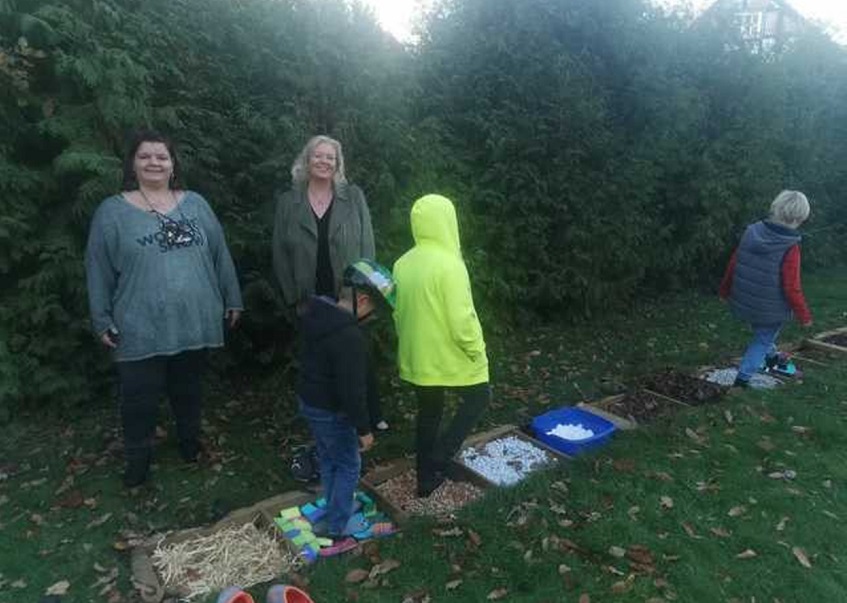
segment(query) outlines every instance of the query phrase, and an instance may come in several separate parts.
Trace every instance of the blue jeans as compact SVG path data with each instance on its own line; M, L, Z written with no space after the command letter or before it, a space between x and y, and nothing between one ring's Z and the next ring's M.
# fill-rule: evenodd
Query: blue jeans
M354 497L360 474L361 464L358 435L352 422L344 415L309 405L300 400L300 413L307 421L316 442L318 452L321 484L327 504L326 522L329 533L333 535L341 535L353 513Z
M755 373L757 373L763 365L765 358L777 353L776 345L776 341L782 326L780 323L775 325L752 325L753 337L746 350L740 363L738 375L738 379L745 381L749 381Z

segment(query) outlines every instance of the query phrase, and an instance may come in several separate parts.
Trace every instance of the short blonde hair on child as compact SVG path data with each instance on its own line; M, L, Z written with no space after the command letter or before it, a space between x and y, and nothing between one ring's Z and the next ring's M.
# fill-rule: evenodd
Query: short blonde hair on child
M791 227L796 227L806 221L810 213L810 205L808 199L802 192L790 190L783 190L774 200L771 205L770 212L770 217L772 221Z

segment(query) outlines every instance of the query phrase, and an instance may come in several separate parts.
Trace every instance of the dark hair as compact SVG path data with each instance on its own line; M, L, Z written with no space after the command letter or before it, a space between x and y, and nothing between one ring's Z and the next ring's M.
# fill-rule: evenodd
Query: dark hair
M136 152L142 143L147 142L161 143L165 145L170 155L173 166L173 171L170 184L172 188L178 188L181 184L180 164L176 154L173 143L170 138L155 130L149 129L139 129L133 133L127 152L124 159L123 170L123 183L122 185L124 190L132 190L138 188L138 184L134 168L134 160Z

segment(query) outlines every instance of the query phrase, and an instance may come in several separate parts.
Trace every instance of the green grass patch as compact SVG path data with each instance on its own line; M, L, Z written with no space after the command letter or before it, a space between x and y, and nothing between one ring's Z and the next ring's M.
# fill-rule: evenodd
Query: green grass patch
M847 569L839 544L847 538L847 432L847 358L815 356L828 365L806 364L807 379L771 392L745 392L716 405L682 411L672 419L633 433L619 434L608 448L512 488L494 491L444 526L431 520L413 521L399 537L378 542L378 556L402 563L374 585L348 585L343 578L351 568L369 568L373 559L353 555L319 564L305 572L311 594L318 603L353 600L398 602L414 594L437 601L485 601L491 592L505 588L505 601L575 601L585 592L592 600L767 601L837 601L847 599ZM114 402L104 399L66 415L44 413L20 417L5 428L0 455L0 601L34 600L60 579L72 583L65 601L135 600L129 580L129 558L121 544L133 536L209 524L231 510L295 487L286 472L286 455L307 436L296 416L288 383L212 384L203 428L215 461L199 469L180 462L172 433L162 434L151 483L133 494L119 487L122 464ZM742 352L748 334L715 299L688 294L634 308L629 314L571 327L545 326L489 341L495 401L482 426L522 422L549 408L607 395L644 373L668 366L689 370L730 360ZM369 462L410 454L414 407L410 391L386 378L385 407L393 430L380 440ZM806 291L816 317L815 331L847 324L843 308L847 290L842 274L832 273L807 278ZM641 567L615 555L633 548ZM791 326L781 340L801 338L801 330ZM803 567L795 553L802 549L812 567ZM172 430L165 414L159 424ZM117 571L114 581L100 580ZM749 549L755 556L738 558Z

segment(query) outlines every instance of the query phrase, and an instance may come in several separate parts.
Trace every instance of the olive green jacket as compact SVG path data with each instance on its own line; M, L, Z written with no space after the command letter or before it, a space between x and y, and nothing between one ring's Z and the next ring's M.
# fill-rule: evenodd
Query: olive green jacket
M315 293L318 236L316 220L309 203L305 185L296 187L277 196L272 244L274 270L286 305L289 309ZM335 280L336 293L340 290L344 268L357 259L364 258L374 259L375 249L371 218L364 194L359 187L349 184L336 185L329 224L329 240L330 260Z

